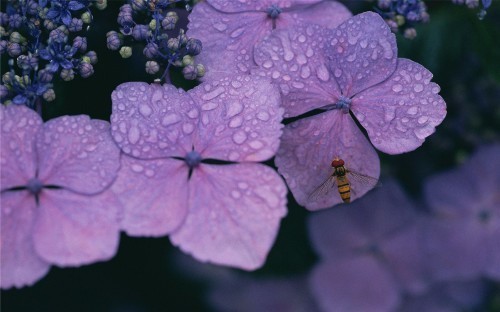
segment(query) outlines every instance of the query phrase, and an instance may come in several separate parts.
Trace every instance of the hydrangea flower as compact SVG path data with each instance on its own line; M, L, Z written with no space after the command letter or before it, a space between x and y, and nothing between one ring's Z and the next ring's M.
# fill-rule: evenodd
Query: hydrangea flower
M319 254L321 261L313 270L310 276L311 290L319 305L325 311L391 311L400 304L402 292L421 293L427 286L426 268L420 246L420 223L416 210L396 182L389 181L376 191L349 205L348 209L329 210L311 215L308 226L313 246Z
M468 311L475 311L484 299L484 295L486 291L485 283L480 280L473 280L471 281L450 281L433 284L425 293L419 295L407 297L397 311L402 312L419 312L423 311L430 312L445 312Z
M426 249L429 257L432 261L434 272L439 279L462 278L474 279L480 277L487 277L498 280L500 279L500 161L500 144L493 145L480 148L462 167L433 177L427 182L425 191L427 201L430 205L433 218L427 222L426 231ZM447 252L437 252L443 249Z
M298 202L312 210L325 208L341 202L336 190L312 200L309 195L331 174L330 165L333 158L337 156L344 159L347 168L378 179L380 167L377 155L351 117L350 111L366 130L372 143L377 149L390 154L404 153L415 149L421 145L427 136L433 133L446 114L446 104L438 94L440 87L430 81L433 75L419 64L406 59L398 59L395 37L381 17L375 13L367 12L353 17L332 30L313 25L297 27L288 31L276 31L255 48L255 60L260 67L256 73L270 77L280 87L286 117L294 117L318 109L323 113L288 124L285 128L281 145L276 158L278 169L285 179ZM352 183L353 199L359 198L374 185Z
M221 72L247 72L254 65L253 56L254 45L275 29L288 29L305 22L319 24L333 29L352 15L342 4L335 1L319 0L246 0L242 1L222 0L207 0L196 5L189 17L188 35L201 39L203 44L203 52L196 59L207 67L206 77L213 77Z
M256 163L272 157L277 150L282 127L280 123L283 111L279 106L280 100L278 90L266 79L238 76L205 83L187 92L172 86L134 82L122 84L113 92L112 135L126 156L122 158L122 169L112 189L118 194L125 208L122 227L131 236L159 236L169 234L172 243L201 261L206 261L250 270L261 266L275 238L281 218L286 214L286 187L278 174L269 167Z
M1 288L19 287L32 284L47 273L51 264L62 266L76 266L109 259L116 253L119 237L118 210L119 206L112 193L105 191L116 177L119 167L119 150L114 143L109 132L109 124L105 121L91 120L86 116L67 116L54 119L43 124L41 118L33 111L23 106L12 105L7 107L1 105L0 110L1 132L2 136L0 160L1 170L1 283Z

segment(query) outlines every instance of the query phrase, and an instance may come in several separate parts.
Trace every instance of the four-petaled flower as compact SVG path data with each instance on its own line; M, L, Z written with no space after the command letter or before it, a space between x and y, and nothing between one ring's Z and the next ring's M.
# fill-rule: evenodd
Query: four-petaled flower
M236 72L247 73L254 64L253 57L254 45L275 29L290 29L295 26L306 22L318 24L333 29L352 15L340 2L325 0L277 0L245 1L221 0L209 0L197 4L189 16L190 22L188 26L187 36L201 38L203 45L203 53L199 55L197 60L207 67L205 78L214 77L221 74Z
M274 170L257 162L266 160L273 156L278 148L283 110L280 106L279 90L263 77L235 76L205 83L187 92L169 85L164 85L135 82L122 84L113 92L112 135L126 156L122 157L122 170L112 188L124 205L122 228L131 236L159 236L169 234L172 243L199 260L251 270L262 265L276 236L281 218L286 214L286 185Z
M19 287L31 284L46 274L51 264L62 266L76 266L109 259L116 253L119 237L118 209L119 205L112 193L106 190L118 174L120 152L114 143L109 132L109 122L90 119L86 116L64 116L49 121L43 124L41 118L33 111L23 106L12 105L8 107L1 105L0 110L1 132L2 136L0 157L1 173L0 197L1 205L1 288Z
M371 141L377 149L390 154L404 153L413 150L422 144L425 138L434 132L437 125L444 119L446 108L444 101L438 94L440 87L431 81L432 74L419 64L406 59L398 59L395 38L382 18L374 13L368 12L353 17L332 30L313 25L300 27L285 31L276 31L256 47L255 60L260 67L256 72L261 75L271 77L281 90L286 117L294 117L318 109L323 113L288 124L284 130L281 144L276 159L276 164L298 202L312 210L326 208L342 202L338 192L334 189L316 198L310 196L319 185L331 174L330 163L335 156L344 159L346 168L377 179L380 171L378 156L357 126L349 113L353 114L366 130ZM354 200L365 194L374 184L352 182L352 196Z
M51 62L46 67L52 72L57 72L61 66L64 69L71 69L74 67L73 62L73 57L78 50L76 47L65 44L67 43L55 42L51 42L46 48L40 49L39 54L40 58Z
M62 22L64 25L69 26L72 20L72 11L77 11L85 8L88 6L89 0L70 0L72 1L64 0L50 0L51 7L46 14L47 19L51 20L56 23ZM42 1L45 3L46 1Z

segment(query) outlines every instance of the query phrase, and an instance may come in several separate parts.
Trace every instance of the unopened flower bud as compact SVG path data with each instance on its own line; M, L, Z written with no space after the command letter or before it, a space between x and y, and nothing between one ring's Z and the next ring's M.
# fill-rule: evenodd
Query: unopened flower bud
M206 70L204 66L205 65L199 64L196 65L197 73L197 77L199 78L204 76L206 72Z
M10 42L21 43L22 43L26 42L26 38L25 38L18 32L12 32L10 35Z
M147 39L150 33L148 26L139 24L135 25L132 30L132 35L134 39L138 41L145 40Z
M63 79L65 81L70 81L74 79L74 73L73 69L62 69L60 75L61 79Z
M56 99L56 95L53 89L49 89L45 91L42 96L45 101L50 102Z
M81 62L79 66L79 71L82 78L87 78L93 75L94 71L93 67L90 63L82 62Z
M152 19L149 23L149 27L151 30L155 30L156 28L156 24L157 24L155 19Z
M395 21L398 26L400 26L404 25L406 21L404 16L402 15L396 15L395 20Z
M157 44L153 43L148 43L145 47L143 51L143 54L148 58L153 58L157 55L158 51L158 47Z
M119 52L122 58L129 58L132 54L132 48L128 46L125 46L121 47Z
M159 71L160 67L158 63L155 61L147 61L145 67L147 73L150 74L155 74Z
M132 0L131 2L132 8L133 10L138 11L143 10L145 7L144 0Z
M87 47L87 38L78 36L73 39L73 44L72 46L77 49L82 53L86 51Z
M90 59L90 64L95 65L98 61L97 55L95 51L90 51L88 52L84 55Z
M68 39L68 37L65 31L66 28L58 27L50 32L49 35L49 41L51 42L62 43L66 43Z
M8 54L12 57L16 57L20 55L22 52L22 48L20 44L19 43L11 42L7 44L7 50Z
M107 45L108 49L113 50L118 50L122 44L122 39L120 35L115 31L110 31L106 34L107 38Z
M175 29L176 24L179 18L175 12L171 11L165 16L161 22L162 28L165 30L171 30Z
M50 70L46 69L43 69L38 72L38 77L39 81L47 83L52 81L53 79L53 74Z
M202 43L200 40L193 38L189 38L186 44L186 49L188 54L193 56L197 55L201 52L202 48Z
M182 59L182 62L183 66L192 65L194 64L194 59L193 57L189 55L185 55Z
M95 4L97 8L97 9L102 10L106 8L107 6L107 0L97 0Z
M193 80L197 78L197 72L196 67L192 65L187 65L189 66L184 67L182 72L184 77L189 80Z
M53 21L49 19L45 19L43 23L45 28L50 31L55 29L57 26Z
M2 54L6 52L7 51L8 41L4 40L0 40L0 54Z
M417 32L415 28L408 28L406 29L405 29L404 33L404 37L408 39L413 39L417 36Z
M179 40L178 38L169 38L167 42L167 46L170 50L175 51L177 51L178 50L180 45Z
M80 19L81 17L82 22L86 24L90 24L92 21L92 16L90 12L86 11L87 12L82 13Z

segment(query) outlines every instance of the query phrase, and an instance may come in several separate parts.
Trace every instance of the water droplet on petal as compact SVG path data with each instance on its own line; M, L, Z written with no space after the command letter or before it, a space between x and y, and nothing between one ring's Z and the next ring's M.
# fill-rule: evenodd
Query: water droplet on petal
M429 117L427 116L420 116L417 121L420 124L425 124L429 119Z
M227 25L223 23L219 22L216 23L212 26L217 30L221 32L225 31L227 29Z
M187 134L191 134L194 130L194 126L190 123L186 123L184 124L183 124L182 128L184 133Z
M231 192L231 196L235 199L239 199L241 197L241 193L235 190L232 190Z
M132 171L137 172L135 173L139 173L143 171L144 167L141 165L137 164L133 164L131 167Z
M234 142L237 144L241 144L245 142L247 138L247 136L245 132L241 130L240 130L235 133L234 133L232 137Z
M176 123L180 121L181 121L181 119L178 115L171 113L164 116L161 122L163 126L168 126Z
M147 117L151 115L152 111L151 107L149 105L145 104L141 104L139 107L139 112L145 117Z
M257 113L257 118L260 120L265 121L269 120L270 117L268 113L264 111L259 111L261 112Z
M231 32L230 37L235 38L239 37L244 31L246 29L243 27L239 27L241 28L238 28Z
M265 68L268 69L272 67L273 66L273 62L271 60L267 60L261 65Z
M305 79L309 77L311 73L310 74L310 70L309 66L303 66L301 70L301 72L300 76Z
M402 85L398 84L396 84L392 86L392 90L395 92L401 92L403 88Z
M323 81L325 82L329 80L330 79L330 75L328 70L327 67L323 64L321 64L318 68L316 73L318 78Z
M243 118L241 116L237 116L233 118L232 118L230 122L229 123L229 127L232 128L236 128L241 126L243 122Z
M254 141L249 142L250 147L254 148L255 149L259 149L263 147L264 145L261 141L257 140L252 140Z
M414 106L410 107L407 111L407 114L412 115L416 115L418 112L418 107Z
M414 87L414 91L417 92L421 92L424 88L422 84L416 84Z
M135 126L134 126L130 128L128 132L128 139L131 144L135 144L139 141L140 137L140 129Z
M341 77L342 73L342 70L338 68L336 70L335 68L334 75L334 76L338 78Z

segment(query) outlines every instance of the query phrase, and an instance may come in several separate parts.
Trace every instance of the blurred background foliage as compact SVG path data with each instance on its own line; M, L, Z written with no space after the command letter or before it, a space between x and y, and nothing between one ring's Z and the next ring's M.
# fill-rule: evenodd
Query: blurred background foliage
M399 57L408 58L425 66L435 75L433 81L441 86L441 94L447 103L448 115L444 121L418 150L402 155L387 155L379 153L382 163L382 177L395 177L415 201L421 201L421 192L425 179L433 174L447 170L458 165L479 145L500 140L500 1L494 0L484 20L479 20L475 11L441 0L427 2L431 22L417 27L418 36L411 41L398 34ZM178 252L166 238L132 238L122 235L118 254L110 261L77 268L63 269L53 267L48 275L31 287L2 291L2 311L211 311L204 298L209 285L185 276L173 260ZM152 81L153 77L145 73L141 46L134 47L132 58L122 59L117 52L106 49L106 32L117 29L116 17L122 1L112 0L104 11L94 11L94 21L88 33L88 46L97 52L99 60L95 67L95 74L88 79L77 78L69 83L58 81L55 85L57 100L43 107L43 118L47 120L62 115L88 114L94 118L109 120L111 109L111 93L116 86L127 81ZM241 272L249 276L289 276L308 272L317 259L310 246L305 222L309 213L289 196L289 213L282 223L278 238L264 267L254 272ZM485 311L500 311L500 285L491 285L491 293L481 309ZM344 1L354 14L373 9L373 1ZM172 72L172 81L177 87L190 88L195 84L183 79L180 73ZM2 74L7 70L6 58L2 57ZM2 10L6 2L2 1Z

